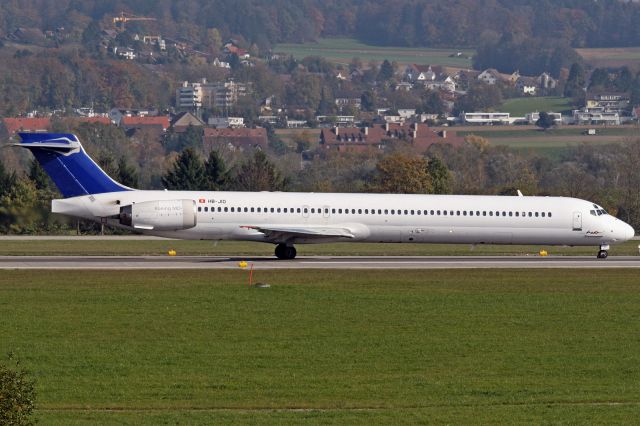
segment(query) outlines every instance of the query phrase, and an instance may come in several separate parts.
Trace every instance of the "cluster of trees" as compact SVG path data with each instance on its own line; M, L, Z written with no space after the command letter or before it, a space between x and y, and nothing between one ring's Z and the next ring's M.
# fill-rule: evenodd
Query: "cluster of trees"
M477 52L473 59L474 68L479 70L493 68L505 73L511 73L518 70L522 75L536 76L544 72L550 73L555 79L560 78L562 69L568 69L573 63L580 62L581 58L574 49L565 42L552 39L540 38L528 38L523 35L517 36L506 34L499 38L491 34L485 36L477 48Z
M206 48L214 37L227 38L231 36L242 39L247 45L256 45L263 49L279 42L299 42L323 36L349 36L374 44L410 46L473 46L486 34L515 34L523 37L556 40L575 47L632 46L640 44L640 33L636 27L640 17L640 5L632 1L611 0L580 2L573 0L523 0L515 2L508 0L459 0L447 3L430 0L397 0L382 2L378 0L307 0L303 2L247 0L151 0L125 1L26 0L19 2L3 2L0 6L0 32L8 34L18 27L37 27L47 31L64 26L66 37L58 41L82 41L82 33L92 21L100 21L110 26L110 19L123 9L138 15L153 17L158 21L144 25L154 25L168 36L193 41L197 48Z
M640 176L637 172L637 165L640 160L640 140L630 141L615 146L586 145L570 148L557 160L514 151L506 147L491 145L486 139L470 135L462 146L456 147L446 144L433 144L425 154L419 156L407 145L397 141L385 151L371 151L364 153L341 153L324 150L318 151L314 159L302 168L293 166L296 153L283 157L274 157L261 150L246 152L234 158L214 149L204 158L202 148L190 147L167 157L167 162L160 169L156 188L179 189L257 191L376 192L482 194L514 194L518 188L527 195L558 195L582 198L597 202L635 227L640 228ZM0 233L58 232L71 226L64 218L49 214L49 202L57 194L48 178L33 160L29 167L22 175L0 167ZM113 178L123 180L143 171L137 164L129 165L126 160L112 161L120 155L108 153L102 156L113 168L105 168Z

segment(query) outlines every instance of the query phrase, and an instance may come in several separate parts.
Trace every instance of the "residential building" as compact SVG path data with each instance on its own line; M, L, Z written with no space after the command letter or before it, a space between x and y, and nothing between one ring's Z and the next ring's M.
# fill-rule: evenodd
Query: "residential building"
M241 128L245 127L244 121L244 117L210 117L208 120L208 125L219 129L224 128Z
M590 109L597 108L602 108L606 112L616 112L620 115L629 107L630 99L626 93L602 93L598 94L592 94L587 97L586 104L586 108Z
M198 109L202 107L203 101L203 85L206 84L206 79L202 79L202 81L200 82L189 83L188 81L184 81L180 87L176 89L176 107L180 109L186 108L189 109Z
M307 120L303 120L287 119L286 122L286 127L289 128L304 128L308 127L308 123Z
M617 111L608 111L602 107L598 107L596 108L585 108L573 111L574 124L586 124L597 125L601 124L606 125L620 125L620 117Z
M49 117L43 118L36 118L18 117L12 118L8 117L2 119L5 128L10 137L14 135L18 132L45 132L49 130L51 125L51 121Z
M321 125L329 123L333 125L342 126L352 126L354 123L355 116L345 116L341 115L335 116L317 115L316 119Z
M118 125L126 130L136 130L147 129L165 132L170 126L170 121L168 116L123 116Z
M267 131L263 128L239 128L235 129L231 128L220 129L206 128L204 130L203 140L205 147L205 151L216 149L223 147L233 150L266 149L268 145Z
M439 133L431 129L425 124L395 124L387 123L380 125L375 125L371 127L350 127L344 128L338 127L321 129L320 144L327 149L333 149L339 151L364 151L370 149L384 149L395 142L404 141L420 151L424 151L432 144L440 143L461 144L463 139L454 134L449 136L446 131Z
M113 52L116 56L129 60L134 60L137 56L135 50L134 50L130 48L118 47L114 47Z
M491 68L483 71L477 76L477 80L487 84L493 85L505 81L509 81L512 75L506 75L498 72L496 69Z
M537 77L537 81L539 89L552 89L556 88L557 84L557 80L552 77L552 76L545 72L544 72L539 76Z
M496 112L474 112L472 113L462 113L460 117L461 120L464 124L479 125L511 124L510 113Z
M350 106L355 108L359 110L361 107L361 98L335 98L335 103L338 108L341 108L346 106Z
M226 81L214 82L208 82L205 78L199 81L192 83L185 81L176 91L176 105L178 108L197 109L204 107L211 109L213 108L226 109L234 107L238 99L246 94L248 89L246 84L242 83L237 83L231 79Z
M204 123L197 117L189 112L182 112L173 117L170 125L174 132L179 133L186 131L189 126L194 127L204 127Z
M525 95L535 96L538 84L535 78L527 77L519 77L515 84L515 86L519 93Z

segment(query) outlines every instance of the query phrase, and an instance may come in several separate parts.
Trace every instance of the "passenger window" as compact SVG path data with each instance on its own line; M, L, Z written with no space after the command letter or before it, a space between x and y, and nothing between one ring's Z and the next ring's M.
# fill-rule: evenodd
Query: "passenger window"
M430 213L432 215L434 215L434 210L431 210Z
M225 213L228 212L228 207L224 207L224 211Z
M341 214L342 214L342 209L338 209L338 213Z
M306 208L304 208L304 212L305 214L308 213L308 209Z
M543 217L545 217L545 212L542 212L541 215Z
M231 207L230 210L230 212L235 212L234 207Z
M538 212L535 212L535 217L538 217L539 216Z
M272 207L271 209L270 207L270 212L273 213L274 213L275 209Z
M386 208L384 211L385 216L386 215L390 214L389 213L389 212Z
M415 211L414 210L410 210L410 214L413 215L415 214Z
M480 216L480 211L476 211L476 216Z
M502 213L503 218L504 217L506 216L506 212L504 210Z
M311 208L311 212L312 214L315 213L315 208Z
M202 211L202 207L199 206L198 208L198 212L201 212Z
M437 214L438 216L442 213L441 212L440 210L437 210Z
M381 215L382 214L382 210L380 209L378 209L377 213L378 211L378 215Z
M489 216L493 216L493 211L489 211Z
M472 216L474 215L474 212L473 211L469 211L469 215Z
M301 213L301 208L298 208L296 209L297 213Z
M417 215L422 215L422 211L420 210L418 210L416 211ZM425 216L427 212L425 209L424 213L425 211Z
M467 211L463 211L463 216L467 216Z
M528 212L528 217L532 217L532 212Z
M512 217L513 216L513 212L509 211L509 217Z
M548 217L552 217L552 213L550 212L548 212Z
M356 210L355 209L351 209L351 213L354 214L356 213Z
M486 211L483 211L482 214L482 216L486 216Z
M445 216L447 215L447 211L445 209L443 212L444 217Z
M519 212L515 212L515 216L518 217L519 217Z
M277 208L277 213L280 213L281 212L281 208Z
M286 213L288 212L288 208L283 208L283 212Z
M332 209L332 214L335 214L336 212L336 210L334 209Z
M408 210L404 210L404 214L407 215L409 214Z
M207 212L208 212L208 207L204 207L204 211Z
M395 211L393 208L391 211L391 215L395 215Z

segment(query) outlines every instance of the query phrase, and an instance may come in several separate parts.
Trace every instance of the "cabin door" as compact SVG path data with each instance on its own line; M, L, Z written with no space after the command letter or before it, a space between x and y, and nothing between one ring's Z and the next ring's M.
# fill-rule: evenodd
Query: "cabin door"
M582 213L580 212L574 212L573 215L573 230L576 231L581 231L582 229Z

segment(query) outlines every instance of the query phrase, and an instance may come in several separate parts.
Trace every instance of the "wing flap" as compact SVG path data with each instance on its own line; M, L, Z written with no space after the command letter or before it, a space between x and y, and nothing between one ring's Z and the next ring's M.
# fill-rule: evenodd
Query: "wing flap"
M347 228L326 227L304 226L306 227L292 226L277 226L267 225L263 226L259 225L248 225L241 228L252 229L264 234L268 239L285 239L297 237L310 238L325 238L329 237L356 238L352 231Z

